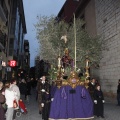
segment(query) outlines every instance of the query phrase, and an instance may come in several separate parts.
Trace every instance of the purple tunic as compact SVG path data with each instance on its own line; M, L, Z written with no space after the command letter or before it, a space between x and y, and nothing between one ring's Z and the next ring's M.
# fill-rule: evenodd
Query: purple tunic
M61 88L56 90L54 97L54 99L51 104L51 107L50 111L49 120L55 120L64 119L62 120L69 119L89 119L93 118L93 103L88 91L85 87L81 86L78 86L75 88L73 90L71 86L62 86Z

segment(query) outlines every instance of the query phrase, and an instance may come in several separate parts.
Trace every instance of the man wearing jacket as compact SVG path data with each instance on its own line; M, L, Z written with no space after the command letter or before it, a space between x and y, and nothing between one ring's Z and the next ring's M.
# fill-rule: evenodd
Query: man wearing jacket
M48 109L45 109L48 107L47 104L48 106L47 102L48 104L50 97L50 93L49 95L50 91L50 84L46 81L46 77L44 76L42 76L38 82L37 85L38 99L39 110L39 114L40 114L44 115L42 116L44 120L45 120L45 116L48 116L46 114L48 113ZM46 110L47 113L45 113Z

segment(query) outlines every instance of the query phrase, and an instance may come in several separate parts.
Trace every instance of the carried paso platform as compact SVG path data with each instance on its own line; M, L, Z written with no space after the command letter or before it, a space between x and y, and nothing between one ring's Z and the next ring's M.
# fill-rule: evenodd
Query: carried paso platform
M64 79L64 73L67 66L68 68L68 64L71 65L71 63L72 59L67 55L69 54L65 54L65 56L63 56L61 60L60 55L58 58L58 68L57 79L55 80L56 84L56 90L54 95L53 100L51 103L50 113L49 118L49 120L78 120L89 119L93 119L93 102L89 93L88 88L87 90L88 85L87 78L89 77L89 73L86 73L86 77L84 81L80 80L80 79L78 76L78 75L74 69L71 69L70 75L69 75L67 79ZM62 65L61 66L61 62L62 60ZM86 72L88 72L87 69ZM87 68L88 70L88 67Z

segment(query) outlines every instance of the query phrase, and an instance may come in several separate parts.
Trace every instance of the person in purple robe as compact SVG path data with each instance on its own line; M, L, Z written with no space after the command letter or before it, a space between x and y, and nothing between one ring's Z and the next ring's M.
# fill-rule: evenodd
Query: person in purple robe
M57 87L56 83L54 82L56 81L52 81L52 83L50 93L51 101L53 101L54 95L56 91Z
M81 85L78 77L76 73L74 72L72 72L70 78L67 80L62 81L62 85L61 87L56 89L56 93L55 91L53 102L52 100L51 105L50 111L49 120L60 120L77 119L90 119L94 118L93 115L93 102L90 95L88 91L85 87L86 86Z

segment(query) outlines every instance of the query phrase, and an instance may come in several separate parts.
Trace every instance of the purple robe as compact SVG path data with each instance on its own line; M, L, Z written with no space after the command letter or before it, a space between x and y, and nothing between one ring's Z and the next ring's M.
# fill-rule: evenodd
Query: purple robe
M61 119L65 120L70 119L89 119L93 118L93 102L90 96L88 91L85 87L81 86L77 86L77 87L73 89L71 86L63 86L59 89L58 87L57 89L54 96L54 100L52 101L51 106L49 118L49 120L57 120Z

